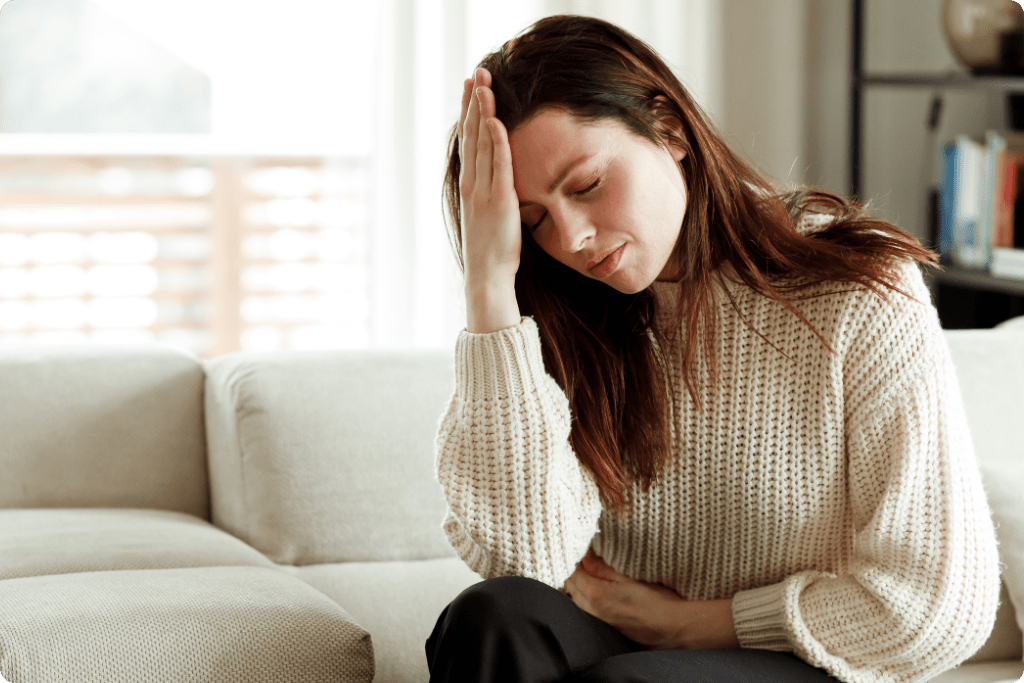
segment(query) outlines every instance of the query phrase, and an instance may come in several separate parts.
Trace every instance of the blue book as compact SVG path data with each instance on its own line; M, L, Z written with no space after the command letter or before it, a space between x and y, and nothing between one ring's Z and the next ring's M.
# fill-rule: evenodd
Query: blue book
M984 180L984 164L987 154L986 147L962 134L953 143L954 150L946 171L942 192L950 206L948 221L952 247L946 251L957 265L970 268L986 268L990 255L990 245L984 242L982 235L984 218L983 214L982 187Z
M939 226L938 249L941 256L948 258L953 255L953 221L957 186L955 171L958 163L959 149L955 142L943 145L939 167L942 171L939 183Z

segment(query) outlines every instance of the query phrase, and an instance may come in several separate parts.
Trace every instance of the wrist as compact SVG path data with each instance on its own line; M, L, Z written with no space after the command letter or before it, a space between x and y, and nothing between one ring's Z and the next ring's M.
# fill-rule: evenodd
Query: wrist
M719 600L693 601L681 600L677 607L677 621L679 625L674 638L675 649L711 649L738 648L739 644L736 634L732 612L732 599L721 599Z
M493 279L478 281L467 277L465 288L467 319L467 331L474 333L489 333L515 326L522 320L514 290L514 278L510 281L499 279Z

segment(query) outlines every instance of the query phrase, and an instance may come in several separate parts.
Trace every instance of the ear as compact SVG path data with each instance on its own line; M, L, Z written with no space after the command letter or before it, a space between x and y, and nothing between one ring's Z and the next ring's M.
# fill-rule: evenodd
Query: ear
M674 160L678 163L686 156L686 150L682 147L672 141L672 137L665 133L670 133L678 139L682 139L682 124L678 118L672 114L668 114L661 117L658 123L664 130L661 135L662 141L666 148L672 155ZM668 103L669 99L662 95L658 95L653 99Z

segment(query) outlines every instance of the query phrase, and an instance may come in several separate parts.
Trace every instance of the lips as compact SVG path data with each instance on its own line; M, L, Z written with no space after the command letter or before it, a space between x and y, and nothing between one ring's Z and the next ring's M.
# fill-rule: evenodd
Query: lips
M612 274L618 267L624 250L625 244L623 244L618 247L598 260L587 264L587 269L594 278L598 279L602 279Z

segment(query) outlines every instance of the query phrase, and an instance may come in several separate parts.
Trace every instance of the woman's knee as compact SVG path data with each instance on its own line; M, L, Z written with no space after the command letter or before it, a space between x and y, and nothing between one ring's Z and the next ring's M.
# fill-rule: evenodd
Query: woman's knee
M506 576L486 580L469 587L453 600L447 609L447 619L466 629L516 628L522 621L536 614L541 606L548 601L563 597L552 588L536 580L522 577Z

